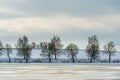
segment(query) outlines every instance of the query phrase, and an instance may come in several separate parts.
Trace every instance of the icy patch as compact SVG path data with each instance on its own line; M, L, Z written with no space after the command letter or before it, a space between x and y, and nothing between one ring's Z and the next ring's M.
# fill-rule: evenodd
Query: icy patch
M0 74L12 74L17 72L14 71L1 71L0 69Z
M88 65L90 64L86 65L72 64L6 64L2 66L0 66L0 80L120 80L120 68L119 66L109 65Z

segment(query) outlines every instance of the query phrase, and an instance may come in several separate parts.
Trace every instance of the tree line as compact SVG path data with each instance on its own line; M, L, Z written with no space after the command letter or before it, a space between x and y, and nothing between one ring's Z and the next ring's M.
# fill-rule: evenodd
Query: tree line
M31 51L36 48L41 50L40 56L45 57L47 58L50 63L52 58L53 60L53 57L56 61L60 55L63 54L67 54L69 59L72 59L73 64L74 63L77 56L79 52L79 49L77 45L73 43L71 43L66 47L64 52L62 51L63 47L62 41L59 36L53 36L50 41L51 42L40 42L40 44L36 44L35 42L29 43L29 41L28 37L24 35L23 37L20 37L15 45L15 46L17 50L17 56L19 56L23 58L26 62L26 64L31 57ZM86 46L86 54L90 63L92 63L94 59L95 60L96 60L100 58L100 53L99 40L96 35L95 35L88 37L88 44ZM111 62L111 58L113 54L114 55L116 51L115 44L114 45L113 41L109 41L111 42L106 43L103 48L105 49L103 51L107 56L108 54L109 62ZM8 54L7 55L9 61L8 61L10 64L11 60L10 54L12 54L12 46L9 44L5 44L4 46L2 42L0 42L0 56L4 54Z

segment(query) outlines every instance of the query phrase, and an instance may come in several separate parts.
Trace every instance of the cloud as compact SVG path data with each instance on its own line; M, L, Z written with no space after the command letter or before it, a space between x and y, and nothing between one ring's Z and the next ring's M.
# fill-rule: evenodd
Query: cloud
M110 15L102 16L94 18L90 18L78 17L66 14L61 14L57 15L51 16L28 17L14 18L10 19L6 19L0 20L0 33L1 41L5 41L5 43L8 42L15 43L19 37L20 36L27 35L30 39L30 41L34 41L38 43L38 42L43 41L49 41L52 36L55 35L59 35L63 41L64 45L66 46L71 42L75 43L76 45L77 43L80 48L85 48L87 44L87 37L91 36L92 35L96 34L102 43L103 44L107 43L110 39L110 41L118 42L115 44L118 44L119 36L118 38L120 29L119 27L120 23L119 21L120 17L118 13L118 15ZM119 47L116 48L119 49Z
M20 15L18 16L22 15L26 15L26 13L21 11L16 10L11 8L0 6L0 14L7 14L10 15L8 14L16 15Z
M120 24L120 15L116 15L110 16L112 15L105 16L102 18L100 17L94 20L95 19L88 19L90 18L86 19L88 18L79 17L68 15L60 15L58 16L51 16L47 17L49 16L42 17L44 16L40 17L30 17L16 18L10 19L0 20L1 25L0 29L3 29L8 31L19 32L28 32L30 28L31 29L42 30L53 31L57 31L67 29L65 30L69 29L68 30L72 27L76 28L80 30L83 30L88 31L86 30L95 31L103 31L103 33L105 29L105 32L114 31L115 31L120 27L118 27Z
M12 18L14 16L18 17L16 16L20 17L18 16L25 16L29 14L25 11L23 10L21 10L19 9L20 5L22 8L22 4L26 4L26 1L24 0L16 0L18 1L14 0L0 0L0 17L2 17L2 19L6 19L7 17L11 17Z
M110 14L116 14L120 13L119 6L120 8L120 1L116 0L116 1L109 0L108 2L108 0L104 1L105 0L96 1L92 0L94 1L84 0L74 0L76 1L71 0L67 1L69 0L44 0L46 1L42 0L0 0L0 5L4 7L9 8L13 10L17 11L21 13L22 12L23 14L23 12L27 14L28 15L24 15L26 16L30 15L31 16L39 16L55 14L63 13L64 14L68 14L76 16L92 17L96 16Z
M2 41L6 41L7 42L12 41L14 42L18 37L19 36L25 35L29 36L36 41L44 40L48 40L50 39L52 35L60 35L65 43L73 42L77 44L81 41L80 45L82 45L82 48L86 43L84 42L87 42L87 37L95 34L103 40L102 44L103 43L109 41L107 40L112 40L117 42L119 34L120 34L120 11L119 9L120 5L120 1L115 1L109 0L105 1L103 0L99 1L79 0L72 1L74 0L44 0L46 1L40 0L0 0L0 17L2 17L0 20L0 36Z

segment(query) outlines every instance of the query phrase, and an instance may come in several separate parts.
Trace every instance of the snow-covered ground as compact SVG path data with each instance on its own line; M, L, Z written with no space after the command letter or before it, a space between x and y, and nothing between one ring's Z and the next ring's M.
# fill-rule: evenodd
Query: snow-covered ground
M30 64L7 64L3 63L5 64L0 64L0 80L120 80L120 64L100 64L96 63L92 64L63 64L57 63L53 64L55 63L50 64L46 63L42 64L35 64L37 63L33 64L34 63Z
M31 53L32 53L31 56L31 58L41 58L43 56L40 56L41 51L38 49L33 49ZM79 52L77 56L77 58L80 58L78 59L82 58L83 60L83 58L86 59L87 59L87 55L85 50L79 50ZM20 57L16 56L17 54L17 50L16 49L12 49L12 54L10 54L11 58L18 58ZM120 59L120 52L116 52L115 55L112 56L112 59ZM101 59L108 59L108 56L105 54L101 52L100 51ZM68 57L67 54L62 54L58 57L63 58L67 58ZM2 56L0 56L0 58L6 58L6 55L4 51Z
M41 51L39 49L35 49L32 51L31 58L29 61L30 62L37 62L44 63L48 62L48 58L47 60L44 56L44 58L41 56L40 55ZM80 62L78 63L84 63L89 62L87 56L86 51L82 50L80 50L77 56L77 57L76 63ZM61 54L58 58L57 62L56 60L52 60L52 62L53 62L62 63L60 62L64 63L71 62L73 61L69 59L67 55L68 54ZM12 54L10 54L11 59L12 57L12 62L25 62L25 60L20 61L22 60L21 59L19 56L15 56L17 55L17 51L18 50L14 49L12 50ZM120 62L120 52L116 52L115 55L112 56L112 62ZM101 52L100 55L100 57L101 55L100 60L102 60L97 62L107 62L108 60L108 56L105 54ZM0 62L8 62L8 58L7 58L6 54L2 54L4 55L0 56Z

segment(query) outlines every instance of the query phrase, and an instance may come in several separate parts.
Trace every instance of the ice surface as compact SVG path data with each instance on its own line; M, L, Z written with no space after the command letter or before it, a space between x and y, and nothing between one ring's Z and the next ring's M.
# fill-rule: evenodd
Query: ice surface
M120 80L120 64L94 64L96 63L92 64L65 64L55 63L47 64L49 63L39 64L19 64L13 63L15 64L0 64L0 80Z

